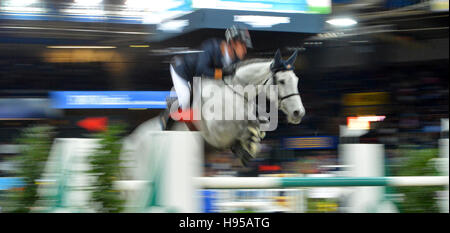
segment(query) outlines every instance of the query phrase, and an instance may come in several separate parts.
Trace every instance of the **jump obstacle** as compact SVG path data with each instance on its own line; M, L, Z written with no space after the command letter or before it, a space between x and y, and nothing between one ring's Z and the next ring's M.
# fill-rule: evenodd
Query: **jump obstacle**
M393 186L397 187L404 186L442 186L449 185L449 176L395 176L393 177L314 177L194 177L193 180L196 186L205 189L275 189L284 188L307 187L359 187L382 186ZM116 182L119 188L125 190L135 190L138 186L148 184L150 181L140 180L124 180Z
M353 187L376 186L432 186L449 185L449 176L400 176L398 177L329 177L325 178L315 177L202 177L196 179L200 186L206 189L259 189L282 188L305 187Z
M148 212L157 207L165 207L156 211L187 212L201 212L201 201L198 193L198 189L267 189L315 187L354 187L351 205L358 207L350 210L350 212L366 212L367 206L374 205L383 194L383 187L392 186L446 186L447 197L449 184L448 169L448 119L447 122L447 137L441 140L441 159L447 162L443 166L443 176L427 176L385 177L383 168L384 145L362 144L340 144L339 155L342 164L348 165L349 170L340 177L200 177L203 172L203 143L199 134L195 132L146 132L135 138L133 156L137 161L137 166L132 172L134 174L131 180L121 180L116 183L118 189L128 192L132 212ZM58 152L55 158L65 164L68 170L70 157L84 157L89 151L72 150L64 145L73 146L75 140L80 144L86 144L89 148L96 144L95 140L86 139L69 139L73 141L65 143L59 139L52 151L59 151L64 148L68 151L74 151L62 161ZM66 193L57 195L64 197L65 206L57 206L70 209L71 200L74 196ZM81 198L82 194L78 192L78 199L86 200L86 197ZM68 171L58 171L67 175ZM441 212L448 212L448 207Z

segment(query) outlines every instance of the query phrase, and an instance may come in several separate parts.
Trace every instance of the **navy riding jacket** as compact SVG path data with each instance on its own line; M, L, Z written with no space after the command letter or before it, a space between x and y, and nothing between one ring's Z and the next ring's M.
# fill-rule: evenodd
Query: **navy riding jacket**
M223 57L220 46L222 40L214 38L205 41L201 44L200 49L202 52L175 56L172 61L172 65L176 73L187 81L192 82L193 77L199 77L204 76L213 78L215 73L215 69L220 69L224 68Z

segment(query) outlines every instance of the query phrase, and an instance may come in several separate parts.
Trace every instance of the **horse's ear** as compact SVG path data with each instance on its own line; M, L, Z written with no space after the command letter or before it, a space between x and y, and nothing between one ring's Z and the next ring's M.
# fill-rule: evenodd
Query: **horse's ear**
M295 50L295 51L291 56L286 62L286 64L294 65L292 64L294 64L298 54L298 50Z
M275 63L280 63L281 59L281 54L280 49L276 49L278 50L276 51L274 59Z
M282 69L284 67L283 62L281 59L281 53L279 49L278 49L275 54L274 59L274 60L270 66L270 68L272 72L276 72L278 70Z

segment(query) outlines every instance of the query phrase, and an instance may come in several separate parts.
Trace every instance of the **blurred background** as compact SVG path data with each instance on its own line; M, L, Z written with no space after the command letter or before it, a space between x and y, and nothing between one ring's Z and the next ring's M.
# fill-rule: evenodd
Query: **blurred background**
M0 192L6 195L3 199L8 203L6 193L14 189L23 191L23 185L11 186L7 177L18 177L15 159L24 156L20 138L41 137L39 132L24 134L24 130L37 125L51 126L51 138L92 138L93 133L104 131L109 124L124 123L119 135L128 135L143 122L158 115L165 106L165 98L172 85L169 69L169 61L174 55L199 52L197 48L203 40L212 37L224 38L225 29L235 24L244 25L250 30L254 48L249 50L248 58L272 58L278 47L286 57L295 50L299 50L295 72L300 79L299 89L307 114L300 125L289 125L281 112L278 129L267 134L261 155L245 169L230 152L214 153L205 158L204 176L340 176L339 144L347 143L384 144L383 165L386 175L436 175L435 166L428 167L429 160L442 157L439 141L446 138L448 143L448 29L448 0L285 0L281 1L259 0L169 0L165 1L143 0L0 0L0 178ZM204 190L205 212L253 211L274 212L346 212L340 189L323 189L295 190ZM416 187L406 190L384 190L387 197L394 201L398 212L440 212L439 202L444 188L428 188ZM441 119L447 119L447 129L442 128ZM369 120L360 117L364 116L379 116ZM139 104L144 99L152 104ZM354 128L358 133L347 133ZM30 143L40 140L30 139Z

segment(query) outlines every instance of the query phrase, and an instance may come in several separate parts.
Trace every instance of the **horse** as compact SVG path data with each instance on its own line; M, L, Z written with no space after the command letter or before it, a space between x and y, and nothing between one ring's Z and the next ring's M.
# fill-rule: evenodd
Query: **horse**
M225 112L234 112L238 115L244 116L244 120L226 120L226 116L219 120L202 118L201 120L192 122L202 135L207 144L218 150L225 150L230 148L234 145L240 145L247 153L253 157L259 152L260 141L264 138L265 133L260 130L260 119L250 119L249 113L248 109L254 108L256 97L261 94L265 94L270 101L275 104L277 112L280 108L287 116L288 122L294 124L299 124L306 113L297 87L299 79L293 71L293 66L297 56L297 51L292 54L289 59L285 60L281 59L281 54L278 49L273 59L249 59L238 64L234 75L225 77L221 80L209 79L203 79L197 88L201 89L202 93L213 92L217 92L215 97L219 96L222 98L212 98L206 95L196 96L203 102L211 102L225 109ZM164 129L158 116L143 123L134 130L124 141L124 149L129 153L133 153L133 149L137 143L148 143L149 138L145 135L152 131L160 131ZM259 87L256 92L244 93L234 87L239 85ZM190 129L182 122L176 122L169 130L186 131ZM269 91L274 85L277 91ZM240 108L236 106L249 106L246 108ZM226 98L230 96L235 98Z

